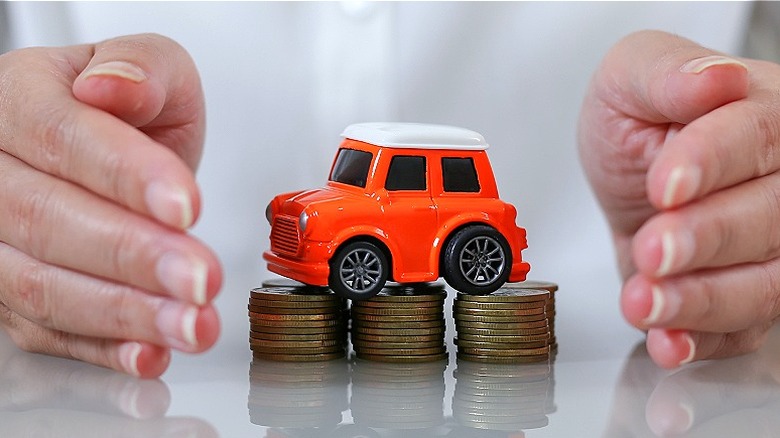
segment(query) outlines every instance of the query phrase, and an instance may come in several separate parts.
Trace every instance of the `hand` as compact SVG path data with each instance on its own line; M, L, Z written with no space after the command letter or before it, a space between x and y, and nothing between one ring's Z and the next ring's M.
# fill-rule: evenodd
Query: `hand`
M18 50L0 57L0 206L0 325L8 331L15 343L25 350L79 359L145 377L159 376L167 367L171 348L197 353L213 345L219 333L219 320L211 302L221 284L221 267L210 249L185 233L198 216L200 206L194 171L201 154L204 132L204 103L197 70L186 52L173 41L153 34L117 38L96 45Z
M780 66L771 63L724 56L676 36L648 31L627 36L610 51L594 77L580 116L579 137L581 160L612 229L621 271L625 279L620 307L629 322L648 331L647 348L657 364L670 368L695 360L731 356L755 350L762 344L767 332L780 313L780 153Z

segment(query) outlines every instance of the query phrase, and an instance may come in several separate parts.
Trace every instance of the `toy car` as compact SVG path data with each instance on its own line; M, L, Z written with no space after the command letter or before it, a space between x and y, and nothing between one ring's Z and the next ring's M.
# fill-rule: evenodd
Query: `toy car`
M404 123L363 123L347 126L331 169L329 180L324 188L277 195L268 206L265 214L271 226L271 248L263 254L270 271L311 285L328 286L338 294L351 299L367 299L377 294L389 280L401 283L430 282L442 277L456 290L471 294L490 294L508 281L517 282L526 278L530 265L522 260L521 251L527 247L526 230L515 225L517 211L512 205L500 200L494 176L486 152L488 145L479 133L450 126Z

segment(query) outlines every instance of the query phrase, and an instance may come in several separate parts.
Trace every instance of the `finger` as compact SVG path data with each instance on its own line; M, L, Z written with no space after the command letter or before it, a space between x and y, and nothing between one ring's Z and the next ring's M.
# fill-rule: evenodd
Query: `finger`
M726 333L692 332L684 330L652 329L648 331L646 343L649 354L656 364L667 369L675 368L695 361L731 357L756 351L763 343L772 324L765 324L752 327L738 332Z
M24 161L38 170L69 180L111 200L177 228L185 229L193 224L199 212L200 200L192 169L172 150L163 146L138 130L108 113L75 100L69 86L90 59L91 53L86 46L68 49L45 49L16 52L0 57L0 84L0 102L15 111L4 111L0 116L0 149ZM172 130L175 140L184 142L192 140L186 130ZM174 149L186 146L170 144ZM200 144L186 147L201 148Z
M46 354L79 360L145 378L152 378L160 376L168 366L170 359L170 350L147 343L119 341L79 336L41 327L17 315L0 303L0 326L4 327L17 345L25 351Z
M156 293L164 293L191 303L202 305L210 301L218 292L221 281L221 269L215 255L207 248L193 238L157 224L87 192L82 189L31 169L16 159L0 153L0 174L6 175L5 186L0 192L0 203L8 213L0 216L0 240L41 261L120 282Z
M722 269L699 271L686 275L654 280L642 275L636 275L625 283L621 297L621 307L624 315L629 322L639 328L676 328L712 332L734 332L759 324L770 323L780 315L780 292L775 288L780 280L780 258L764 263L744 264Z
M143 341L174 348L191 353L202 352L213 345L219 335L219 322L216 311L212 306L200 307L157 296L153 296L138 290L41 263L0 242L0 301L16 313L33 322L44 327L78 335L94 337Z
M157 141L173 149L194 169L200 157L200 146L203 142L205 122L205 115L202 89L196 67L187 52L173 40L156 34L142 34L111 39L94 45L94 54L73 83L73 94L77 99L94 107L108 112L134 126L139 127Z
M751 66L751 86L748 98L717 109L682 129L660 152L648 173L648 196L655 206L666 209L681 205L723 188L780 170L780 154L777 149L780 144L780 106L777 102L776 91L780 84L780 66L770 63L746 61Z

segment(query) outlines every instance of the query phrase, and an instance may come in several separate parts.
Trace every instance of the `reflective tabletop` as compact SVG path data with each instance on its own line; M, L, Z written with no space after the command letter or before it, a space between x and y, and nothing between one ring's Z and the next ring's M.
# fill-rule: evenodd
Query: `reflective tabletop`
M571 324L562 318L574 309L559 305L558 351L549 362L513 365L482 364L457 360L449 326L449 360L422 364L390 364L364 361L352 357L328 362L288 363L253 360L249 351L245 323L227 321L222 340L212 352L199 356L175 355L170 369L160 380L140 380L78 362L22 352L2 333L0 342L0 436L93 437L349 437L528 437L779 436L780 424L780 329L774 328L766 345L757 353L732 359L697 363L669 372L652 364L642 342L642 334L624 325L616 314L589 326L572 313Z

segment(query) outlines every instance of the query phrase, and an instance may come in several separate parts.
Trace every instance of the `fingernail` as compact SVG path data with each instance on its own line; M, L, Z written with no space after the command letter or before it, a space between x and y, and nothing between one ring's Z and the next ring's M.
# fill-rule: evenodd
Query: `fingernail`
M688 343L689 348L689 352L687 357L680 361L679 366L687 364L693 361L696 351L696 346L692 338L688 332L683 335L684 340Z
M198 345L196 330L196 326L198 314L198 309L193 306L183 305L176 303L166 303L159 311L156 320L157 328L171 347L184 351L192 351L196 349Z
M676 315L681 305L680 300L678 295L664 290L658 285L651 286L652 305L650 312L647 317L643 320L643 324L647 326L662 323L667 321Z
M680 71L684 73L698 74L713 66L722 65L729 65L741 67L747 70L748 69L747 65L735 59L719 55L712 55L690 60L681 66Z
M688 167L678 166L671 170L667 179L662 201L662 208L670 208L674 206L679 205L692 199L697 192L699 188L701 177L701 170L694 167Z
M207 274L207 266L204 262L193 256L183 254L177 251L171 251L164 254L158 261L156 268L156 273L158 280L166 289L172 295L186 300L190 300L197 305L204 305L207 300L206 292Z
M693 255L695 250L695 243L693 237L689 232L680 230L676 232L667 231L662 234L661 241L661 249L662 253L660 265L656 272L656 277L662 277L668 275L672 270L685 265L689 262Z
M136 83L144 82L148 77L144 70L134 64L123 61L111 61L93 66L84 72L83 77L85 79L96 76L112 76L130 80Z
M194 215L192 206L188 192L182 188L169 184L161 182L154 182L149 185L146 190L145 195L147 206L152 214L156 218L164 223L183 229L189 228L192 224Z
M120 362L126 371L130 374L137 377L141 375L138 368L138 358L141 352L142 348L141 344L136 342L128 342L119 346L119 356Z

